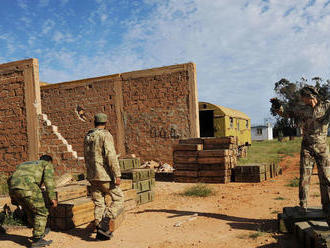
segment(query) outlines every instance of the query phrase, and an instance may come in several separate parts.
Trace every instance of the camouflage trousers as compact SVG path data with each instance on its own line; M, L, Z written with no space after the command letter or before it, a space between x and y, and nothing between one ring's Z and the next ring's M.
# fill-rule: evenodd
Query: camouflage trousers
M91 185L91 191L92 197L95 207L94 212L95 224L98 225L101 221L103 217L109 217L110 219L114 219L122 212L124 205L124 199L122 190L112 182L96 181L90 181Z
M27 216L28 220L33 226L33 237L40 238L44 234L48 216L49 212L45 205L45 202L41 191L38 185L31 185L31 188L28 190L24 189L10 189L10 195L11 199L23 208L23 210Z
M323 143L318 143L310 145L305 145L304 140L301 147L300 164L300 171L299 192L300 206L306 208L307 208L307 201L309 192L310 180L315 161L318 171L318 176L320 185L321 201L324 212L330 213L330 167L329 150L327 142Z

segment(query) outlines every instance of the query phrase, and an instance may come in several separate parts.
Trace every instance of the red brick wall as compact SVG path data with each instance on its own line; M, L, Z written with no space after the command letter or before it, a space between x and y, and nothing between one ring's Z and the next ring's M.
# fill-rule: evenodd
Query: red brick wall
M166 70L162 73L159 71L152 75L148 75L141 77L141 75L128 75L126 80L124 75L123 88L123 103L125 126L125 145L127 153L134 153L145 160L160 160L164 162L172 163L172 145L178 143L178 139L192 137L196 137L196 131L191 125L190 115L191 113L191 99L189 98L192 93L192 79L188 69L184 68L177 70Z
M117 117L115 107L115 101L118 96L115 92L115 83L114 79L105 79L101 80L95 79L91 79L91 80L79 81L75 83L50 85L41 87L42 110L48 117L52 124L57 126L59 131L66 140L72 145L73 149L78 152L78 156L83 157L83 143L84 137L88 130L94 127L94 113L103 112L107 114L109 119L107 127L113 135L115 140L117 140ZM79 106L85 111L86 121L84 121L78 117L77 108Z
M34 84L37 77L34 73L35 66L37 66L37 62L33 59L29 60L14 62L0 65L0 173L7 174L15 170L16 165L26 160L33 159L38 155L36 149L39 141L35 139L34 133L29 131L35 123L33 119L37 109L31 102L35 102L37 107L38 104L34 95L30 94L33 90L35 85ZM31 118L27 118L27 113L30 112ZM30 145L37 141L36 146ZM35 127L38 128L37 124Z
M41 116L39 117L40 129L40 143L39 156L46 154L52 156L56 175L61 175L68 172L75 173L84 173L84 160L78 160L75 156L74 158L73 152L69 151L69 146L63 143L63 141L59 139L52 128L52 125L47 125L46 121L43 120Z
M109 121L108 128L116 140L116 151L122 155L126 153L134 153L143 160L148 160L152 159L172 163L172 144L177 143L179 138L199 137L197 91L195 65L190 63L188 64L178 65L133 72L51 85L41 86L41 96L43 113L47 114L52 123L59 127L59 131L68 141L78 153L78 156L83 156L83 139L87 131L93 127L93 115L98 112L108 113ZM82 122L74 111L78 105L85 110L88 122Z

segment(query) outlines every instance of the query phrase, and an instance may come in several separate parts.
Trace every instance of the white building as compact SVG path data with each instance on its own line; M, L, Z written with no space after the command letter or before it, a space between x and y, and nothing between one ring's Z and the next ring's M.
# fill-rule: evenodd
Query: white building
M268 123L267 125L256 125L251 127L251 136L252 140L272 140L273 138L273 129L271 125L271 124Z

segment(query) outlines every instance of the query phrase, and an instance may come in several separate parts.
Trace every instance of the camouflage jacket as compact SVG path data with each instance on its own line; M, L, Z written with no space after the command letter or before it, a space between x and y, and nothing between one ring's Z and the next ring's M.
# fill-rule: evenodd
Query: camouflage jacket
M85 163L87 171L87 180L110 181L114 178L122 176L121 175L118 159L115 149L113 138L108 130L98 128L94 128L89 131L85 137L84 142L84 151Z
M297 104L295 108L291 109L284 109L284 115L291 118L295 118L299 122L297 123L302 129L303 133L303 137L304 143L308 144L321 143L326 142L327 133L329 125L330 117L330 100L325 102L319 102L314 108L308 105Z
M37 184L40 188L43 183L46 187L46 191L50 200L56 199L55 190L54 174L54 170L53 165L49 162L41 160L33 161L25 162L17 166L16 170L13 174L9 183L10 189L19 189L30 190L32 184Z

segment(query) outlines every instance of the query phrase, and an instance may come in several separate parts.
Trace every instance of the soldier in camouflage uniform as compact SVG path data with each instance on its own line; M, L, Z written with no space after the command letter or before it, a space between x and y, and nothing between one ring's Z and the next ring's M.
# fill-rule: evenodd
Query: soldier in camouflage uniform
M107 120L107 115L100 113L95 115L94 121L95 125L94 129L89 130L84 140L84 154L87 173L87 179L91 184L92 197L95 207L94 213L97 232L96 238L100 240L107 240L111 238L112 234L109 230L109 220L117 217L123 210L123 193L119 187L121 174L117 155L115 150L113 138L109 131L105 129L105 127Z
M300 90L301 101L305 104L301 105L297 104L296 109L285 109L281 106L277 113L284 116L298 119L302 128L303 136L300 157L300 170L299 193L300 205L305 212L307 208L307 203L310 180L315 160L318 168L318 175L320 183L321 201L323 209L327 216L329 227L330 225L330 171L329 148L327 142L327 131L329 126L330 114L330 100L322 101L318 100L318 92L313 86L306 86Z
M40 187L43 183L46 188L46 193L54 208L57 206L56 195L55 196L54 170L51 157L47 155L42 155L38 161L25 162L17 166L16 170L8 181L9 193L13 203L16 205L20 205L33 226L33 234L31 247L43 247L48 245L52 242L51 240L47 241L42 238L49 232L49 228L46 228L47 220L49 212L45 205L45 201Z

